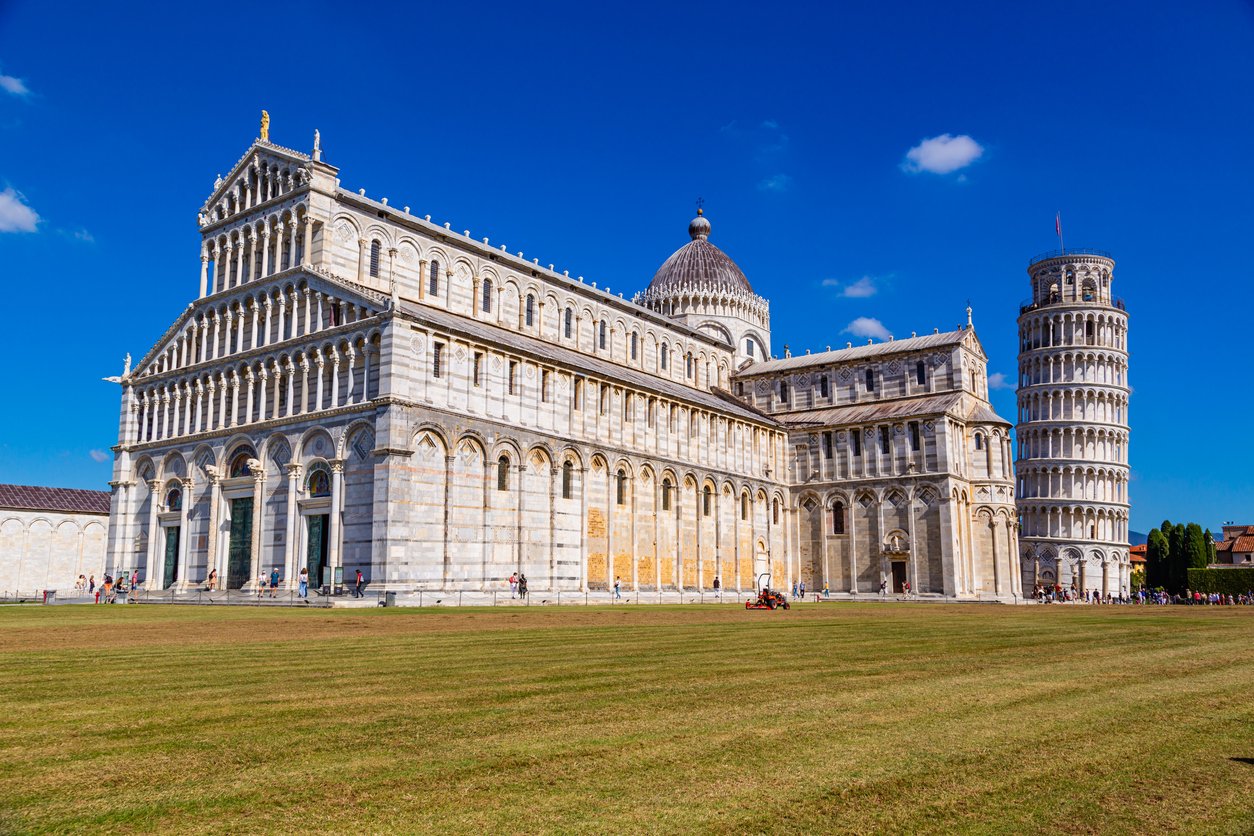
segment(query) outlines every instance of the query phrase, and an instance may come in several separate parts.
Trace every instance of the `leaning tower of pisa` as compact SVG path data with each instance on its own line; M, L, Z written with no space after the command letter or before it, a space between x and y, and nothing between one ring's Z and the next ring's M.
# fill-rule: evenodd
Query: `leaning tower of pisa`
M1020 539L1025 595L1031 595L1036 585L1071 587L1114 595L1129 591L1129 557L1127 315L1123 301L1112 294L1114 260L1108 253L1078 248L1048 253L1032 259L1028 268L1033 295L1020 306L1017 447L1017 503L1021 524Z

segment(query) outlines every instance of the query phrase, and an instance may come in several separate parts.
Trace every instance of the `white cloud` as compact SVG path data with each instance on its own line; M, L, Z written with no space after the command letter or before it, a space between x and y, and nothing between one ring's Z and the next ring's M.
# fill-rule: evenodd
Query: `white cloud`
M0 75L0 88L14 96L23 97L30 95L31 91L21 79L12 76L4 75Z
M9 187L0 193L0 232L35 232L40 219L38 214L24 202L24 196Z
M791 186L792 179L789 175L780 173L766 178L759 182L758 189L764 191L780 192L785 191Z
M1007 380L1005 374L1000 372L996 372L988 376L987 382L989 390L1006 390L1014 388L1012 384Z
M963 168L971 164L983 154L984 148L967 134L956 136L946 133L923 141L908 151L904 160L901 164L901 168L908 173L928 172L938 174L946 174Z
M860 337L869 337L887 341L892 335L878 319L869 317L859 317L850 322L842 332L851 334Z
M103 463L109 460L111 456L108 452L98 449L94 449L89 452L89 456L97 463Z
M70 233L74 239L85 243L94 243L95 241L94 237L90 232L82 228L80 228Z
M839 296L846 298L867 298L876 294L878 290L876 279L868 274L847 284L837 279L831 278L824 279L819 283L822 287L839 289Z
M762 126L763 128L771 130L776 130L780 127L777 121L773 119L768 119L763 121Z

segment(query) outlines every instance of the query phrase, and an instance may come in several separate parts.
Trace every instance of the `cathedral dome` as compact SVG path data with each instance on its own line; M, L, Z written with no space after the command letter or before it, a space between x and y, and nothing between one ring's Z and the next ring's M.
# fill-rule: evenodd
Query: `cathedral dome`
M711 225L699 208L698 216L690 222L688 231L692 240L670 256L657 271L648 288L648 292L659 293L669 293L701 288L736 290L752 293L752 289L745 275L735 263L717 247L708 241Z

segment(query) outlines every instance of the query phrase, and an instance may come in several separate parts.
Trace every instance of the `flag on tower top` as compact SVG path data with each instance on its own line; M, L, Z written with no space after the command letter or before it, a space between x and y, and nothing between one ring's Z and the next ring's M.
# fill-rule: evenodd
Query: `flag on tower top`
M1061 228L1060 211L1056 215L1056 234L1061 237Z

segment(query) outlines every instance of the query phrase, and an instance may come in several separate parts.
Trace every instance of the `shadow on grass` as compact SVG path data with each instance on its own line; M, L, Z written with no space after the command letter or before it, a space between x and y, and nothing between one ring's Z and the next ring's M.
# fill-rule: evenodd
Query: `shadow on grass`
M1254 766L1254 757L1230 757L1229 760L1238 763L1242 763L1248 765Z

